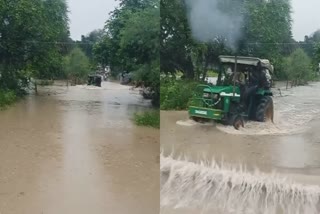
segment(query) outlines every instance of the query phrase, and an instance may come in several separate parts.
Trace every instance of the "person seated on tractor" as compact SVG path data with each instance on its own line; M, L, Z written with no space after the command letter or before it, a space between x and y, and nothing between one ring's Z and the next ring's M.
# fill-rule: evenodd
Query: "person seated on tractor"
M242 111L246 111L246 109L248 109L250 102L251 97L255 94L258 88L258 83L257 78L251 75L255 72L250 69L252 68L245 68L245 72L240 72L243 74L239 77L242 79L239 79L237 83L238 83L240 90L240 110Z
M244 72L236 72L234 75L233 82L237 85L239 86L240 92L240 107L241 111L245 111L244 110L246 106L246 102L245 96L248 86L248 84L246 76Z
M268 89L270 89L272 86L272 77L271 77L269 69L265 68L263 68L262 73L262 84L263 88Z
M248 86L246 88L243 97L243 101L245 105L246 109L248 108L250 103L251 97L255 95L258 89L261 88L269 89L271 86L271 76L268 69L262 68L260 63L257 70L252 70L254 71L248 72L251 74Z

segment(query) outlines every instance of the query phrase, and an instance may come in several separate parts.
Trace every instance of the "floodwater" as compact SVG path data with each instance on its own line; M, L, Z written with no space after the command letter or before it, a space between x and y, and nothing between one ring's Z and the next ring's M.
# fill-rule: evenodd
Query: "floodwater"
M163 152L161 167L161 181L162 185L161 196L162 213L167 214L190 213L200 213L205 208L211 210L203 213L291 213L319 213L320 186L320 135L319 131L320 119L320 113L319 109L320 103L320 83L313 83L308 86L298 87L287 90L280 86L275 92L275 124L249 122L245 124L245 128L238 131L233 128L211 123L205 124L197 124L189 120L186 112L161 112L161 145ZM195 164L200 160L209 162L204 164ZM181 154L184 158L179 161L176 160ZM248 210L239 210L245 206Z
M159 212L159 130L142 127L137 127L132 123L131 118L135 112L144 111L151 107L149 102L142 99L138 92L116 83L104 82L102 88L82 86L67 87L63 86L53 86L40 88L38 96L30 95L5 111L0 111L0 214L69 214L73 213L82 214L103 214L107 213L122 214L130 213L135 214L155 214Z

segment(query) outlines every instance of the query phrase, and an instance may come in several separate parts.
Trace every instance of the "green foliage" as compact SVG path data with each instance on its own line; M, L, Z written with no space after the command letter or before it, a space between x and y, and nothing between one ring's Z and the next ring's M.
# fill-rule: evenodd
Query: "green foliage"
M161 72L166 73L174 73L178 71L183 71L185 78L198 80L199 75L205 76L206 73L211 65L217 65L219 55L230 54L235 54L248 56L252 56L269 59L275 66L276 71L281 71L282 67L283 57L289 54L298 46L281 45L277 43L293 43L291 28L292 23L291 14L291 5L289 0L273 0L267 1L245 0L241 0L234 4L233 0L218 0L218 4L224 12L233 14L240 11L244 18L242 33L242 38L239 42L237 51L233 51L226 47L226 38L218 37L212 38L212 41L204 44L197 43L193 37L187 17L187 8L184 0L161 0L161 35L160 39L161 49L160 53L161 63Z
M160 111L158 110L153 110L155 111L151 111L140 113L138 113L134 115L134 121L136 125L141 126L147 126L155 128L160 128Z
M125 21L123 27L120 31L121 38L120 39L120 49L121 55L125 57L127 64L131 64L136 65L149 63L159 58L159 31L160 27L159 20L159 8L150 7L143 10L139 10L136 12L129 15L128 20Z
M295 85L301 85L305 84L314 77L313 75L314 73L311 66L311 61L307 54L301 49L296 49L285 61L285 71L287 75L289 80L293 81L294 86Z
M75 42L81 50L85 53L89 60L91 65L94 67L98 66L97 65L97 61L95 61L94 54L94 46L103 39L105 32L104 30L98 29L100 30L95 30L91 32L87 35L86 36L82 35L81 40L82 41Z
M0 90L0 109L2 109L11 104L15 102L17 98L15 91L5 90Z
M127 71L134 73L134 79L136 83L150 89L154 92L153 103L154 105L159 106L160 89L160 82L159 78L160 72L160 63L159 59L160 47L159 43L160 29L160 24L159 20L160 14L159 1L155 0L144 0L140 1L132 0L121 0L120 7L113 11L111 17L107 22L105 29L106 34L102 38L93 48L94 60L103 66L110 66L113 76L117 76L120 72Z
M68 56L66 56L64 62L66 75L68 78L73 80L74 84L77 84L82 82L86 79L88 74L90 73L89 65L89 61L87 57L83 51L79 48L74 48Z
M142 82L144 86L144 87L151 88L154 93L154 95L152 98L152 104L155 106L159 107L160 103L159 104L160 94L160 77L159 79L160 71L160 64L159 60L154 60L156 61L151 62L151 64L146 64L139 67L136 71L134 76L134 80L137 82Z
M187 109L189 101L192 97L195 91L196 87L199 83L194 81L178 81L171 79L165 79L161 81L161 85L160 92L161 90L160 104L160 108L163 110L183 110Z
M315 44L314 50L313 61L314 70L317 72L320 72L320 67L319 69L320 61L320 40L319 43Z
M0 20L2 20L2 24L0 24L0 88L7 90L21 91L28 79L32 76L36 78L45 78L50 79L62 73L62 56L64 48L55 41L66 41L69 37L67 9L67 3L63 0L48 0L44 1L40 0L3 0L0 4Z

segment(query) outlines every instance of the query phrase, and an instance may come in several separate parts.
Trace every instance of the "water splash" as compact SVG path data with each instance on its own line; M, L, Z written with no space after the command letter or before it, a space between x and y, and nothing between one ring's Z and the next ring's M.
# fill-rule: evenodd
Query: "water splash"
M196 209L213 213L261 214L294 214L302 213L315 214L320 212L319 202L320 190L320 186L307 186L293 182L286 178L275 174L265 174L258 171L250 173L244 168L241 167L237 168L223 164L219 164L213 160L212 162L201 162L197 164L180 159L175 161L172 157L166 157L161 155L160 159L161 163L160 169L161 173L161 207L185 208Z
M216 125L219 130L229 134L252 135L275 135L294 134L304 132L308 127L308 123L314 119L320 116L320 110L318 106L320 105L320 101L317 94L320 94L320 83L314 83L307 86L302 86L286 90L282 88L281 96L277 94L277 91L274 91L274 103L275 109L274 124L270 123L262 123L250 121L245 124L245 128L240 130L239 131L230 126Z

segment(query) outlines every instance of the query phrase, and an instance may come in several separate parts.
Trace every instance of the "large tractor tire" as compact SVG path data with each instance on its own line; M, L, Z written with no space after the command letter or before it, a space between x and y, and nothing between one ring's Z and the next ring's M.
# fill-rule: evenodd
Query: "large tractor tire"
M232 123L233 127L237 130L240 130L241 127L244 128L244 121L242 117L243 116L238 115L234 115L232 118Z
M272 97L268 96L264 96L266 97L262 97L257 107L256 112L256 120L259 122L267 122L268 120L272 120L270 121L273 122L274 114L274 108L273 101Z

